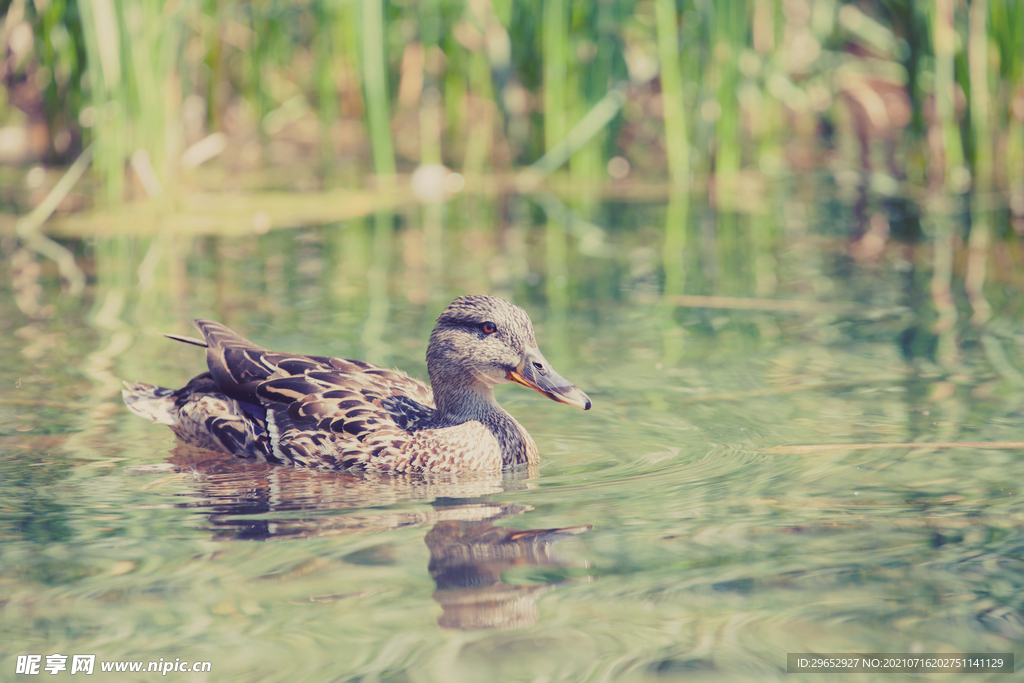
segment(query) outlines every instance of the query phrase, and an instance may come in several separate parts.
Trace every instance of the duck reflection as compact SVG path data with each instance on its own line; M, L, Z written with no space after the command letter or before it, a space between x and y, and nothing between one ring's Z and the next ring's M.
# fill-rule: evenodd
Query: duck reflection
M255 464L181 445L173 451L173 458L163 466L128 468L136 472L162 471L176 479L192 479L199 487L200 499L178 504L183 507L205 510L216 540L262 540L376 533L407 527L432 526L424 539L431 555L428 569L437 587L432 596L444 610L437 623L444 628L461 629L515 628L531 625L538 619L537 597L566 581L524 585L504 583L502 574L512 569L533 566L569 566L554 554L555 543L593 528L589 525L562 528L521 530L493 524L531 510L529 506L483 501L481 497L534 486L529 471L519 476L490 474L424 476L314 471ZM427 508L388 510L389 506L419 500L429 503ZM335 511L333 515L297 515L288 513Z
M506 584L501 580L502 573L514 567L533 565L560 565L551 551L553 545L564 538L582 533L593 528L589 525L556 529L520 530L494 526L491 519L477 521L451 520L436 523L425 538L431 556L429 571L437 586L433 596L445 611L438 622L442 627L460 629L509 628L532 625L538 619L537 597L563 582L527 586Z

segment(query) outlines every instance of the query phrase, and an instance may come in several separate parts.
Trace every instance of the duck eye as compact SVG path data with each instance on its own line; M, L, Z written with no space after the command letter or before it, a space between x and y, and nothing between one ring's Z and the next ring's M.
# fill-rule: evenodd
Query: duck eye
M489 321L482 323L481 327L482 331L486 334L494 334L497 330L495 323Z

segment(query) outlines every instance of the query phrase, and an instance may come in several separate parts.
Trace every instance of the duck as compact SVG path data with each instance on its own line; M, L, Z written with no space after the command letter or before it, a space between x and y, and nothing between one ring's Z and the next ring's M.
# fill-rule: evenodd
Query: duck
M413 474L503 470L535 466L540 453L526 429L496 402L494 387L511 382L526 386L557 402L589 410L593 403L583 391L557 373L539 350L531 320L524 308L490 295L459 296L441 313L429 338L426 357L430 386L398 370L383 368L364 361L269 351L251 342L221 323L203 319L192 321L204 339L166 334L171 339L205 348L208 369L177 390L136 382L124 382L123 399L130 412L168 427L186 444L259 462L309 468Z

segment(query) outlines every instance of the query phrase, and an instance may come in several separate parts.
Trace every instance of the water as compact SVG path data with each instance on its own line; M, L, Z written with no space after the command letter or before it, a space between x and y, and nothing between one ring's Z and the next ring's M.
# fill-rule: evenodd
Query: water
M70 655L93 654L101 661L209 661L210 674L167 673L167 680L557 681L770 680L785 677L787 652L1024 652L1022 464L1019 447L979 447L954 443L1020 441L1024 410L1019 253L998 239L990 258L986 295L994 314L984 327L972 325L963 283L963 250L952 241L954 323L943 330L942 306L933 302L933 242L889 242L881 251L850 248L852 208L814 186L773 188L758 213L721 213L694 202L680 227L679 212L655 203L608 201L575 208L588 222L552 224L529 198L463 198L439 211L412 207L375 219L247 236L71 237L92 284L82 298L62 294L54 268L6 239L2 264L0 410L0 617L4 626L1 678L15 681L16 655L49 654ZM423 353L433 319L455 295L483 291L514 298L532 314L544 355L595 402L590 413L555 404L518 386L499 387L499 400L530 430L542 452L539 476L378 477L261 467L177 445L169 431L130 415L119 399L121 378L178 387L203 367L201 351L161 338L160 332L191 334L187 319L214 316L269 348L367 359L426 377ZM678 259L663 252L666 223L675 236ZM156 674L122 674L120 680L153 680ZM892 675L858 674L854 680L892 680Z

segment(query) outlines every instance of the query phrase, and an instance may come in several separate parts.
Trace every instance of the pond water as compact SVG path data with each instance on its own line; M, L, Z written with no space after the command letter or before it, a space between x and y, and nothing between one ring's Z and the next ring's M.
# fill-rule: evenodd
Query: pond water
M0 563L3 680L31 680L15 674L17 655L66 655L68 679L73 655L92 654L100 661L209 661L210 673L169 672L165 680L555 681L770 680L786 676L787 652L1024 653L1024 463L1019 442L1024 430L1024 302L1019 238L1004 239L1007 212L995 210L986 284L989 318L979 325L964 285L966 208L930 213L912 203L870 198L867 213L822 178L767 188L754 211L719 211L703 202L465 196L440 207L411 206L365 219L251 235L78 236L64 239L91 278L84 296L63 294L53 266L7 237L3 243L0 307ZM162 338L161 333L192 334L189 318L215 317L267 348L369 360L426 378L423 355L432 322L452 297L487 292L513 299L531 313L544 355L594 400L591 412L555 404L519 386L499 387L498 399L533 435L543 458L537 476L376 477L257 466L178 445L168 430L130 415L120 400L121 379L178 387L204 367L200 350ZM893 680L892 674L853 674L829 680ZM156 680L159 675L121 673L116 680Z

